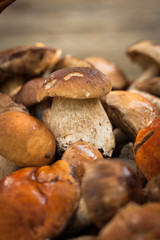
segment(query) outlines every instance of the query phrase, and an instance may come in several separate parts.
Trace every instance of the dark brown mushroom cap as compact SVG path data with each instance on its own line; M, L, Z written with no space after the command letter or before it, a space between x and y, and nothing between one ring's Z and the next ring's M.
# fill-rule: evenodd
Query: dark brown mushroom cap
M7 7L11 4L17 0L1 0L0 3L0 13Z
M50 97L56 97L56 96L68 98L79 99L94 98L98 98L107 94L111 91L111 82L109 78L98 70L94 68L76 67L72 68L65 68L54 72L47 77L39 91L37 95L37 100L40 101L49 96Z
M136 44L132 45L127 51L128 56L135 62L136 62L144 69L148 68L148 66L153 65L159 65L160 68L160 45L157 44L151 41L141 41Z
M39 89L42 85L44 81L44 78L37 78L33 79L25 83L20 90L14 97L15 102L22 104L27 107L29 107L37 103L37 101L36 96Z
M160 203L149 203L145 205L141 206L131 203L130 202L127 206L120 210L114 218L107 224L102 228L98 237L98 240L105 240L109 239L116 240L130 240L128 239L137 240L145 240L156 240L160 239L160 229L159 225L160 219Z
M66 56L57 62L57 64L56 64L54 69L55 71L63 68L79 67L92 67L93 65L85 60L80 58L69 55L66 55Z
M112 87L113 89L117 89L118 90L126 88L128 85L128 81L126 77L122 71L113 63L101 57L97 56L92 56L87 58L86 57L86 61L90 62L96 68L106 75L111 79Z
M53 66L59 59L61 54L61 50L59 49L49 47L45 46L42 44L37 44L33 46L24 46L16 47L0 52L0 82L4 81L9 77L15 75L19 75L36 76L43 73L45 71L49 68Z
M0 211L1 215L0 222L0 232L1 240L13 239L23 240L30 240L28 239L41 240L55 238L65 227L76 209L79 197L79 187L72 175L71 170L66 162L60 160L50 166L44 166L40 168L32 167L24 168L9 175L0 181Z
M84 176L82 180L82 193L86 203L87 208L92 220L96 225L96 226L101 227L117 212L119 208L126 204L130 201L140 201L141 197L141 185L140 180L134 171L126 165L119 161L114 159L109 160L105 159L105 160L94 161L89 163L85 171Z

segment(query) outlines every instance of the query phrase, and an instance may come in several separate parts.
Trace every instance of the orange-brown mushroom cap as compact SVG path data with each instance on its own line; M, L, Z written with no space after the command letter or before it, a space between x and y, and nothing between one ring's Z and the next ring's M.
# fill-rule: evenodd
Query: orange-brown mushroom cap
M55 153L56 145L54 136L48 128L41 122L37 119L25 113L16 111L12 111L8 112L0 113L0 155L1 155L11 161L12 161L21 166L42 166L51 162Z
M65 227L76 208L79 196L79 187L72 175L71 170L66 162L60 160L50 166L46 166L38 168L35 167L25 168L11 174L4 178L0 182L0 212L1 216L0 221L0 232L1 240L16 240L45 240L52 237L55 238Z
M107 94L111 91L111 82L106 75L105 75L98 70L94 68L79 67L76 67L72 68L67 68L56 71L52 73L47 77L39 91L37 95L37 100L39 101L43 100L46 96L53 97L61 97L77 99L96 98L98 98Z

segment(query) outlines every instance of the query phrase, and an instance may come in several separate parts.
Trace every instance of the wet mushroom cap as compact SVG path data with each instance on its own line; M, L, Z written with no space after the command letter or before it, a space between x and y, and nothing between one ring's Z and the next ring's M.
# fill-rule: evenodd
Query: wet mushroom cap
M147 126L154 120L159 116L159 112L155 106L143 96L137 93L130 92L124 91L111 91L106 97L106 102L108 110L108 114L111 118L112 122L129 136L131 140L135 140L135 138L140 129L141 129Z
M157 44L151 41L141 41L136 44L132 45L127 51L128 56L135 62L136 62L144 69L148 68L148 66L153 65L160 65L160 45Z
M107 76L106 76L98 70L94 68L79 67L76 67L72 68L67 68L56 71L50 74L45 80L37 95L37 100L39 101L43 100L46 96L52 97L56 97L56 96L75 99L97 98L98 98L107 94L111 91L112 85L111 87L111 82L108 78Z
M85 60L91 63L96 68L106 75L111 79L112 84L112 88L118 90L123 89L128 86L128 81L126 77L114 63L112 63L105 59L101 57L95 56L90 56L92 57L87 57Z
M56 48L47 47L42 44L37 44L33 46L24 46L16 47L0 52L0 82L4 81L9 77L15 75L19 75L36 76L43 73L45 71L49 68L53 66L59 59L61 54L61 50Z
M0 113L0 155L1 155L9 160L14 162L20 166L40 166L51 163L52 160L55 153L56 145L55 139L53 135L49 129L41 122L37 119L25 113L16 111L12 111L8 112Z
M146 178L149 181L152 177L160 174L160 150L159 152L160 146L160 117L159 117L153 121L150 125L140 130L136 138L134 145L134 153L136 162L139 169Z
M71 170L66 162L60 160L50 166L24 168L7 176L0 181L0 213L1 211L0 228L1 240L14 239L22 240L23 239L46 240L44 239L54 238L59 235L68 223L77 206L79 195L79 187L72 175Z

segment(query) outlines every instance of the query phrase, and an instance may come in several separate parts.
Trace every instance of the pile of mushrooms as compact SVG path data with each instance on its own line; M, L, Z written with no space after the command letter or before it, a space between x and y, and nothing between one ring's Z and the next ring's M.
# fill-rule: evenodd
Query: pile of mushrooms
M83 59L69 54L62 56L62 49L50 47L40 43L31 46L19 46L0 52L0 216L0 232L1 240L88 240L119 240L160 239L160 230L159 226L160 216L160 101L160 46L150 41L142 41L130 47L127 51L127 55L144 69L144 73L139 78L132 81L113 63L106 59L99 56L87 56Z

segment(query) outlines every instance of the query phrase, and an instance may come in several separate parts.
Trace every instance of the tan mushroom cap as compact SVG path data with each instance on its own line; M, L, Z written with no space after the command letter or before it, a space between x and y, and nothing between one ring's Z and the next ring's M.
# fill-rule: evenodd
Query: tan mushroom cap
M160 77L158 76L159 77L154 77L150 79L150 78L145 80L145 81L137 83L136 88L137 88L142 91L147 92L149 93L157 96L160 97Z
M84 59L69 55L66 55L66 56L57 62L57 64L56 64L54 69L55 71L63 68L79 67L92 67L93 65L85 60Z
M93 66L109 77L111 79L112 87L113 89L117 89L118 90L126 88L128 85L128 81L126 77L118 67L113 63L112 63L105 59L101 57L97 56L90 56L92 57L87 57L86 60L92 64L93 64Z
M4 81L9 77L15 75L19 75L36 76L43 73L45 71L49 68L53 66L59 59L62 53L61 49L56 48L48 47L43 44L39 43L36 44L32 46L24 46L16 47L0 52L0 82Z
M36 78L34 79L33 79L25 83L20 90L14 97L15 102L22 104L27 107L29 107L37 103L37 98L36 100L37 93L40 88L42 85L44 81L44 78Z
M135 62L136 62L144 69L148 68L148 66L153 65L160 65L160 45L157 44L151 41L141 41L136 44L132 45L127 51L128 56Z
M135 140L135 138L140 129L141 129L147 126L154 120L159 116L159 112L155 106L143 96L137 93L130 92L124 91L113 91L106 96L106 101L108 109L108 113L111 118L113 123L118 127L124 131L132 140Z
M25 113L20 112L16 111L11 111L9 112L1 113L0 116L0 155L1 155L9 160L14 162L20 166L40 166L51 163L52 160L55 153L56 145L55 139L53 135L49 129L41 122L37 119Z
M126 207L122 208L114 218L107 224L102 228L98 237L98 240L104 240L108 239L117 240L130 240L128 239L136 240L141 239L152 240L156 240L160 239L160 230L159 226L160 218L160 203L150 203L140 206L136 204L130 203L126 206Z
M110 79L105 75L98 70L94 68L79 67L76 67L72 68L65 68L54 72L48 76L44 82L37 95L37 100L39 101L43 100L46 96L53 97L62 97L76 99L97 98L98 98L107 94L111 91L111 87L112 88Z
M72 166L74 173L74 174L78 179L80 182L82 178L87 167L89 162L96 160L103 159L103 157L99 150L91 144L87 142L83 141L78 141L74 143L64 152L64 153L61 159L67 162Z
M0 225L0 230L1 240L17 239L18 240L27 239L42 240L54 238L61 233L68 223L77 206L79 195L79 187L72 175L71 170L66 162L60 160L50 166L45 166L38 168L34 167L24 168L9 175L0 181L0 210L1 214Z

